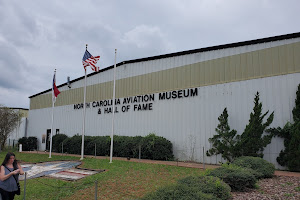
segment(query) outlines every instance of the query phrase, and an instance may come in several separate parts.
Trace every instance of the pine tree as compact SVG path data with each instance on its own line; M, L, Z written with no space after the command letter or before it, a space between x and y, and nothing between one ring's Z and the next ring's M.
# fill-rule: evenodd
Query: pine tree
M292 111L293 115L293 119L296 124L299 120L300 122L300 83L298 86L298 89L296 93L295 106L293 110Z
M215 130L218 133L211 138L209 138L209 142L212 143L213 147L206 152L207 156L222 154L222 157L228 161L231 162L233 158L234 158L236 154L235 151L236 137L237 131L235 130L230 130L230 127L228 123L228 115L227 108L225 108L222 113L218 118L219 122L220 122Z
M241 139L238 145L241 151L240 152L242 156L246 156L263 157L263 151L266 146L271 143L271 140L273 136L272 134L267 134L263 135L266 128L272 123L274 116L274 112L272 112L265 123L263 123L264 118L266 117L269 112L268 110L266 113L262 114L262 104L259 100L259 92L257 92L254 99L254 105L253 112L250 113L250 117L249 122L241 136Z
M287 122L284 128L276 127L278 128L272 128L267 131L269 132L276 136L284 138L284 145L285 149L281 151L279 155L276 160L282 166L287 166L289 170L293 171L297 171L300 172L300 118L300 85L299 83L298 88L298 89L296 93L295 106L292 112L293 114L294 123Z

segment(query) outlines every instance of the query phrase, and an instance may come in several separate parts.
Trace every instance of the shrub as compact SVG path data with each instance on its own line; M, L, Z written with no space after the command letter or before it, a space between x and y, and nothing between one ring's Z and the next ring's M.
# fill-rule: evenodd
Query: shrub
M257 179L266 178L271 178L273 175L275 171L275 166L271 163L270 163L263 159L258 157L254 157L244 156L236 159L232 162L232 164L243 167L252 169L256 171L257 173L255 174Z
M71 154L81 154L82 136L76 135L72 136L74 137L67 138L63 141L64 145L64 152L67 152Z
M207 176L190 176L179 180L178 183L180 185L185 185L189 187L189 188L193 188L196 191L200 191L207 194L211 194L216 197L220 199L226 200L230 198L231 197L230 192L231 190L229 186L224 182L218 178L217 177Z
M167 160L173 159L172 143L166 139L162 137L156 136L153 133L143 138L144 137L139 136L132 137L128 136L114 136L113 156L118 157L132 157L137 158L139 154L139 144L142 148L141 156L146 159ZM96 154L99 156L106 156L110 154L110 147L111 141L110 136L85 136L84 147L84 155L95 155L95 143L96 145ZM73 154L81 154L82 136L78 135L74 135L74 136L63 140L64 146L64 151ZM59 143L59 147L58 151L61 151L61 143ZM61 138L64 136L58 136Z
M145 159L164 160L171 160L174 158L173 153L172 147L172 143L168 140L163 137L159 136L156 136L156 135L152 133L144 137L141 142L142 148L142 153L141 157Z
M172 185L158 189L156 192L147 195L140 199L142 200L216 200L220 199L216 197L211 194L207 194L189 187L185 185L180 185L176 184L178 185Z
M52 149L54 152L58 152L61 153L62 151L62 143L67 137L68 139L68 136L64 134L57 134L53 136L52 139Z
M99 156L105 156L109 155L110 151L110 137L108 136L90 136L91 140L87 141L85 139L85 152L88 152L85 154L94 155L95 153L95 143L96 145L96 154Z
M35 150L37 149L37 138L35 137L23 137L19 139L18 142L20 144L22 144L22 150L26 151Z
M248 188L254 188L257 180L254 174L253 175L253 170L245 168L240 167L232 164L226 165L228 164L223 164L222 167L209 171L208 170L206 174L212 176L217 177L221 179L230 186L233 191L244 191Z
M137 148L134 140L133 137L123 136L114 136L114 156L121 157L134 157L133 153L133 149L135 149Z

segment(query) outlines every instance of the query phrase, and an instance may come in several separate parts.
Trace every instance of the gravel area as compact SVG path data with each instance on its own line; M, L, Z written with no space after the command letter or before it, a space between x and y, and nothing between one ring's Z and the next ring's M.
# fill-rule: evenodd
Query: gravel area
M249 189L249 191L245 192L232 192L232 194L233 200L300 200L300 177L278 176L274 176L273 178L265 179L259 181L258 184L258 188L256 189Z

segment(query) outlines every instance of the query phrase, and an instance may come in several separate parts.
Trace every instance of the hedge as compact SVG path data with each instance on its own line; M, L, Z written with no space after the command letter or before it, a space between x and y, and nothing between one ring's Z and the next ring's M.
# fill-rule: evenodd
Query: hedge
M159 160L173 160L174 158L172 148L173 150L172 144L171 142L163 137L159 136L156 136L156 135L152 133L143 138L141 142L142 148L142 158L148 159Z
M257 177L258 179L265 178L271 178L274 174L275 170L275 166L271 163L270 163L263 159L259 157L256 157L244 156L236 159L232 162L232 164L243 167L252 169L256 171L258 175Z
M211 194L216 197L220 199L225 200L230 199L231 196L230 191L231 193L231 188L224 182L218 178L217 177L207 176L190 176L179 180L178 183L180 185L185 185L189 187L190 188L192 188L196 191L200 191L207 194Z
M23 137L19 139L18 142L20 144L22 144L22 150L25 151L36 150L37 148L37 138L35 137Z
M181 185L175 184L177 185L172 185L164 187L159 189L155 192L154 193L150 193L140 199L143 200L221 200L212 194L208 194L204 193L200 190L196 190L193 188L189 187L185 185Z
M251 169L245 168L231 164L227 165L228 164L223 164L222 167L214 169L215 170L207 170L206 175L217 177L221 179L230 186L233 191L244 191L248 189L246 188L254 188L257 180L254 174L256 172L255 171Z
M141 145L141 158L145 159L166 160L171 160L175 157L173 156L172 143L168 140L154 134L150 134L144 137L140 136L129 137L131 136L119 136L115 135L113 139L114 142L113 147L113 156L118 157L123 157L138 158L139 154L139 148ZM95 144L96 146L96 154L99 156L108 156L110 153L110 147L111 143L110 136L85 136L84 143L84 155L95 155ZM78 135L74 135L73 137L68 137L63 140L63 145L64 149L63 151L68 153L75 154L81 154L82 136ZM57 139L57 143L54 144L59 146L59 148L55 148L56 152L61 152L61 147L62 145L60 141L64 136L58 134Z
M58 152L61 153L62 151L62 144L65 139L69 137L68 136L64 134L57 134L53 136L52 141L52 149L54 152Z

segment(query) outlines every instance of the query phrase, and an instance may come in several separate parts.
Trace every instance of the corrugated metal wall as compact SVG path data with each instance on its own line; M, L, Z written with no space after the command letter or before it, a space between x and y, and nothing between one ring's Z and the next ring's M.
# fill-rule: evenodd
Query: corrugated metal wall
M145 111L133 111L134 104L129 104L131 109L127 112L121 112L121 108L123 104L116 106L119 112L115 116L115 134L120 135L146 135L152 132L162 136L170 140L174 146L174 152L177 157L182 160L186 160L203 161L202 148L208 149L211 147L208 138L212 137L215 133L215 129L219 123L217 119L225 107L228 107L229 119L229 123L232 129L236 129L241 135L249 119L250 113L254 106L253 102L255 93L259 91L261 100L263 104L263 111L274 111L275 115L272 127L281 127L288 121L292 121L292 116L291 112L295 104L294 103L297 87L300 82L300 73L293 74L221 84L199 87L198 90L198 96L177 99L163 100L158 99L159 93L155 93L155 101L153 102L153 110ZM74 105L63 106L55 107L54 112L55 115L54 128L68 135L81 134L82 126L82 109L74 109ZM104 114L101 106L102 114L98 114L98 107L94 107L87 108L86 129L86 135L110 135L111 131L111 114ZM41 142L42 134L46 134L46 129L50 129L51 121L51 108L30 110L29 123L29 129L30 135L37 136ZM276 163L276 158L283 147L282 139L273 139L272 144L268 146L265 152L265 158L269 161ZM211 157L205 157L206 163L217 163L221 161L221 158ZM40 143L41 150L46 148Z
M284 45L274 47L215 59L163 70L146 74L116 80L116 97L123 97L179 89L224 83L265 77L300 72L300 56L298 55L300 51L300 42ZM88 84L87 91L87 101L92 101L112 98L112 80L92 85ZM59 98L57 99L56 106L68 105L83 102L83 87L72 89L62 89ZM50 93L31 98L30 105L30 109L38 109L52 106ZM149 67L149 63L141 62L139 66L141 70ZM121 73L130 74L130 68L133 66L129 65L118 68L128 68ZM172 65L172 63L165 63L165 65ZM117 73L121 75L120 69ZM173 60L178 59L174 56Z
M230 126L241 134L248 122L250 113L253 107L253 101L256 91L260 92L264 110L276 111L272 127L282 126L288 121L292 120L291 113L296 95L296 90L300 80L300 45L299 38L295 39L273 42L241 47L224 49L211 52L206 52L122 65L117 68L117 97L123 102L124 97L128 97L146 94L154 94L153 110L143 111L133 111L135 103L129 104L130 108L128 112L121 112L122 104L117 106L119 112L115 116L115 134L122 135L146 135L153 132L166 138L173 143L175 156L182 160L203 161L203 146L206 150L211 147L207 139L214 135L218 122L217 118L226 106L228 109ZM55 116L54 128L68 135L81 134L82 126L82 109L74 109L74 104L83 103L83 79L72 84L72 89L60 88L62 92L57 99L56 106L54 110ZM29 116L28 136L37 136L40 143L42 136L51 125L51 93L31 97L31 108ZM104 100L112 97L112 69L88 78L87 102ZM101 107L102 114L98 114L98 107L94 107L87 108L86 135L111 135L111 115L102 113L105 107ZM198 88L198 95L194 97L181 98L166 100L158 100L159 93L176 90L186 89L187 88ZM283 147L283 140L276 138L272 142L265 151L265 159L272 162L279 168L276 158ZM204 157L206 163L217 163L221 161L221 157ZM40 148L44 149L46 145L39 143Z

